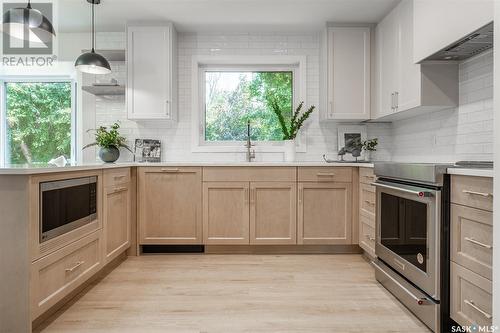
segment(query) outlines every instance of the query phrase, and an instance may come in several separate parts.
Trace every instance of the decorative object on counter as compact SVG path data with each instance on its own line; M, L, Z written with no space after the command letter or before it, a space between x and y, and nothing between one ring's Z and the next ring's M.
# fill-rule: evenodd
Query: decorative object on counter
M366 131L366 127L357 125L348 125L344 126L338 126L338 152L341 161L358 161L358 158L363 156L362 146L362 142L366 140L367 136Z
M376 151L376 147L378 144L378 138L373 138L375 139L364 140L366 141L361 142L362 149L364 152L364 160L366 161L370 161L371 159L371 152Z
M135 162L136 156L140 156L141 160L139 162L161 162L161 144L160 140L148 139L135 139L134 156L134 160Z
M100 147L99 156L103 162L112 163L119 159L120 153L119 148L122 147L128 150L133 153L131 149L125 144L126 139L119 134L118 130L120 127L118 123L114 123L108 132L107 127L101 126L97 129L91 129L86 132L95 131L96 142L86 145L82 148L85 149L94 146Z
M100 4L101 0L87 0L87 2L91 3L91 16L92 20L91 27L91 51L83 53L76 59L75 63L75 67L80 71L85 73L94 74L107 74L111 73L111 67L107 59L103 56L95 52L95 10L94 8L96 4Z
M284 145L285 149L285 161L290 162L295 161L296 149L296 144L295 140L299 131L303 125L306 119L307 120L314 110L316 106L310 106L305 112L301 114L302 109L304 102L301 102L288 121L289 116L286 111L282 111L276 99L269 98L269 103L271 108L278 118L283 134Z
M62 155L58 157L50 160L48 163L49 164L53 165L57 167L62 167L66 166L68 162L64 155Z

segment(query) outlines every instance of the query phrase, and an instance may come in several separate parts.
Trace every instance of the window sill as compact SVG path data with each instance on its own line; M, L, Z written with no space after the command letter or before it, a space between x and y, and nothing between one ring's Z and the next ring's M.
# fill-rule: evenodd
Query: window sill
M192 150L193 153L245 153L247 149L244 142L240 144L229 143L226 145L222 143L214 144L205 144L201 143L193 145ZM285 146L283 142L269 143L257 142L253 142L254 146L251 147L257 153L285 153ZM301 137L297 139L296 152L301 153L307 152L305 141L305 136L303 132Z

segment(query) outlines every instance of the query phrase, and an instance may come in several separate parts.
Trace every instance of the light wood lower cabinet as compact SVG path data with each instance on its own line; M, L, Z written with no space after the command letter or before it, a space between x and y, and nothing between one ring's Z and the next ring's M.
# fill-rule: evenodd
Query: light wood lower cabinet
M203 231L204 243L210 245L228 245L249 244L249 223L250 219L249 214L249 182L205 182L203 185Z
M352 184L348 183L299 183L298 192L298 244L351 244L352 240Z
M131 222L131 204L130 200L131 196L131 190L130 183L126 183L126 184L108 187L104 188L104 200L103 205L104 219L103 224L104 236L105 262L107 263L111 261L124 251L130 246Z
M58 302L93 275L102 267L101 258L101 230L97 231L50 254L32 263L31 268L30 290L31 298L31 315L32 321Z
M296 184L293 182L252 182L250 185L250 244L296 244Z
M157 167L143 167L138 170L138 209L139 241L141 245L150 244L202 244L202 195L201 168L193 167L184 167L180 168L172 167L167 168Z

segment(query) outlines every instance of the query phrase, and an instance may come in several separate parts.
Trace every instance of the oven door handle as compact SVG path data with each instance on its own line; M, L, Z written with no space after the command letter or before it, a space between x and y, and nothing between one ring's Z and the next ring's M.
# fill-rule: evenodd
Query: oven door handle
M405 188L390 185L379 183L381 182L374 182L370 184L376 187L379 187L392 190L395 190L406 193L413 194L421 198L424 197L433 197L434 193L425 189L420 190L413 190Z

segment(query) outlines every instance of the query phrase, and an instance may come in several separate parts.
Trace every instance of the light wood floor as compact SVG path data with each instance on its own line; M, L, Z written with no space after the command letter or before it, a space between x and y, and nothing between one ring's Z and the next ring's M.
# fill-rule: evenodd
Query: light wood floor
M74 301L39 328L44 332L215 332L340 332L396 333L429 332L422 324L375 281L372 267L359 255L156 255L129 258L102 280L90 287Z

